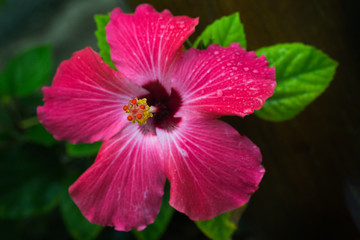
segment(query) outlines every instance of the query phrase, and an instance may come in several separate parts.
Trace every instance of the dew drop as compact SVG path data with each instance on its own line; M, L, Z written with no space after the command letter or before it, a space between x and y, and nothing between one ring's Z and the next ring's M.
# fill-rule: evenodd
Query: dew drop
M244 71L248 71L250 69L248 67L244 67L243 69Z
M252 113L252 110L250 109L246 109L243 111L245 114L249 114Z
M222 97L223 95L223 91L221 90L217 90L217 97Z
M216 55L219 54L219 51L214 51L215 56Z

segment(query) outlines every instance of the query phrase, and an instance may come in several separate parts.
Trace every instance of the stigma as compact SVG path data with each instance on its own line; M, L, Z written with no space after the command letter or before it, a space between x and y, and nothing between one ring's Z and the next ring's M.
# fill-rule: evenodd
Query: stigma
M155 108L153 107L149 107L147 104L147 99L145 98L141 99L133 98L134 99L130 99L128 104L124 105L123 109L125 112L130 114L127 116L127 120L133 123L137 122L139 125L146 124L148 118L153 117L153 112L155 112Z

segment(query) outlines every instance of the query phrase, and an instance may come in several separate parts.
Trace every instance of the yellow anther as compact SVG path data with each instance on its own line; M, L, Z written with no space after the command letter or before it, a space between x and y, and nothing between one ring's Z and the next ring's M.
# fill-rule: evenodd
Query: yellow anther
M138 122L138 124L146 124L148 118L153 117L153 115L150 111L150 107L147 104L147 99L145 98L141 99L133 98L135 99L130 99L128 104L124 105L123 109L125 113L129 113L127 119L133 123Z

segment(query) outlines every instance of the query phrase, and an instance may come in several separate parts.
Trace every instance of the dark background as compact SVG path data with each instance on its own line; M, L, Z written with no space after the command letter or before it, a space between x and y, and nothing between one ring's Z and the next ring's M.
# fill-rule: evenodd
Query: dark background
M154 0L145 2L151 3L159 12L167 8L175 15L200 16L200 22L191 41L209 24L221 17L238 11L245 26L248 50L254 50L261 47L286 42L301 42L317 47L340 63L333 81L323 94L294 119L279 123L268 122L253 116L248 116L243 119L231 117L223 119L233 125L243 135L247 136L260 147L263 154L263 164L267 171L258 191L254 194L234 236L234 239L360 239L358 230L350 212L355 216L360 217L359 204L346 204L345 195L351 200L354 196L348 191L350 185L359 195L360 169L359 137L360 107L359 94L360 86L359 36L359 1L323 0L227 0L220 1L209 0ZM139 0L117 1L108 0L100 1L72 0L31 0L14 1L8 0L6 7L0 7L0 67L3 67L9 57L33 45L44 43L50 43L54 45L56 65L63 60L69 58L74 51L90 46L97 49L94 33L96 27L92 16L97 13L106 13L116 6L121 6L127 11L133 11L137 5L144 2ZM206 239L191 221L184 215L176 213L163 239Z

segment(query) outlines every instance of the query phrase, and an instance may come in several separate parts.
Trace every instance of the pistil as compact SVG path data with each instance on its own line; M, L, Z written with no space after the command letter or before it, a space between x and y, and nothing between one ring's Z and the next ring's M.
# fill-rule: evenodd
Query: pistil
M148 118L153 117L153 113L157 112L158 108L151 106L150 108L147 104L147 99L145 98L140 99L135 98L131 99L130 99L128 104L124 105L123 109L125 112L130 114L127 116L127 120L133 123L137 122L139 125L146 124Z

